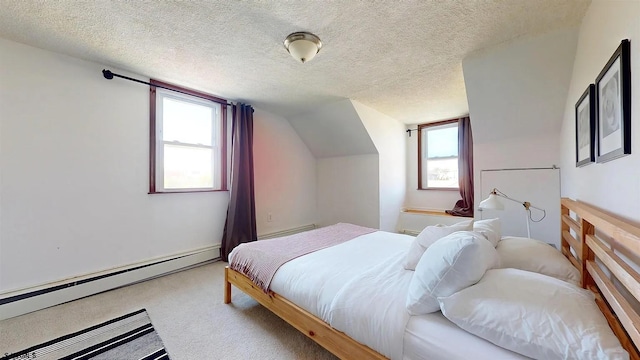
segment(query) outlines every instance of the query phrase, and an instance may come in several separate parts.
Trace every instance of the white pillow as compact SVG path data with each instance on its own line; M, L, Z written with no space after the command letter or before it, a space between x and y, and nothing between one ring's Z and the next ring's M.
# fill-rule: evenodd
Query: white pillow
M473 225L473 231L479 232L485 236L495 247L501 239L501 223L499 218L490 219L475 221Z
M436 298L442 296L448 296L479 281L487 270L498 266L499 260L498 254L492 244L481 235L474 232L464 231L451 234L437 241L427 249L418 264L410 282L406 305L407 309L411 315L418 315L439 311L440 307Z
M488 270L480 282L448 297L438 299L444 316L463 329L504 348L532 358L542 359L628 359L628 355L621 346L595 302L593 294L569 283L545 275L514 269Z
M447 226L439 224L434 226L427 226L416 238L413 242L407 254L404 265L406 270L415 270L416 266L426 249L437 240L457 231L468 231L472 230L473 224L473 219L460 222L450 226Z
M546 243L534 239L519 237L503 237L496 248L500 257L502 268L512 268L539 273L572 283L579 286L581 280L580 273L560 251Z

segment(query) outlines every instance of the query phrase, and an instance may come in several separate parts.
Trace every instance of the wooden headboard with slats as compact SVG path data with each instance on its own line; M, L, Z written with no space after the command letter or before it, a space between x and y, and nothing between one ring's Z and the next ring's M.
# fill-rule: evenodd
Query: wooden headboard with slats
M582 277L581 286L594 292L597 304L624 348L629 352L631 359L640 360L638 348L640 344L640 316L634 308L633 301L640 303L640 274L630 265L629 260L636 268L640 268L640 264L635 262L640 258L640 228L616 218L585 203L565 198L561 198L561 251L580 272Z

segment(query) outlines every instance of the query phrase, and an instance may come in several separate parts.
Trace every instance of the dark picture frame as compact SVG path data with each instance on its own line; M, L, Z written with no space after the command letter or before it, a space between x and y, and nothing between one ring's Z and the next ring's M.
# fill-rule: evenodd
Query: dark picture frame
M631 72L630 57L630 41L625 38L621 43L596 79L597 123L597 144L596 161L600 164L626 155L631 154Z
M581 167L589 164L595 162L595 150L596 116L596 103L595 84L590 84L575 105L575 117L576 139L575 145L576 153L576 167Z

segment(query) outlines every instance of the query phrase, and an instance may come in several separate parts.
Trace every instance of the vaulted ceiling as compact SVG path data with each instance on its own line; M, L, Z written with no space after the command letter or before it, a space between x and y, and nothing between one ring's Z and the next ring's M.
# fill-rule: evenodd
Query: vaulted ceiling
M522 37L578 25L590 2L581 0L448 0L366 1L348 0L326 1L158 1L1 0L0 5L0 37L103 64L109 67L206 91L234 100L246 101L257 107L288 117L327 103L346 98L355 100L406 123L416 123L453 117L467 113L468 108L461 60L474 51ZM281 44L288 34L296 31L311 31L322 39L324 46L316 58L305 65L295 62Z

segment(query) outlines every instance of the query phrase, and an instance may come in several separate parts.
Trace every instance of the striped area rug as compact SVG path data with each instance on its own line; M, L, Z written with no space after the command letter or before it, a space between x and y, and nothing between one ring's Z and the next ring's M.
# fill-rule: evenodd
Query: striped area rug
M165 360L169 359L161 339L155 331L145 309L137 311L111 320L75 333L64 336L13 354L5 355L0 360L19 359L36 359L40 360L49 359L97 359L101 360L114 359Z

